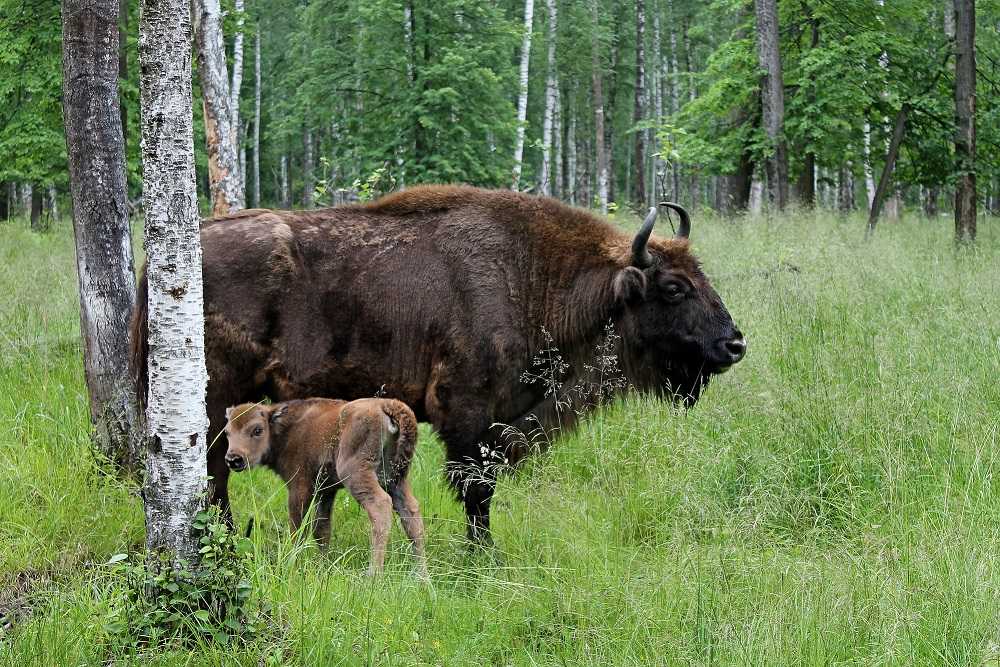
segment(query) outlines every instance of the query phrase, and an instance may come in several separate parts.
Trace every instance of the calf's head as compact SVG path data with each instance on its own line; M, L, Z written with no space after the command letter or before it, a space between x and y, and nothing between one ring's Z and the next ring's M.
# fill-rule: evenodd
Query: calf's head
M253 466L268 462L272 455L272 434L276 422L284 412L285 407L281 405L264 405L253 403L248 403L227 408L226 413L227 422L225 429L228 441L228 449L224 459L231 470L241 471Z
M619 326L622 336L622 355L626 373L637 388L670 395L688 405L695 403L712 375L724 372L745 356L747 341L689 250L690 219L684 209L672 202L661 205L679 212L681 221L675 237L670 240L649 240L658 210L653 207L632 243L629 265L620 270L614 279L614 292L620 306Z

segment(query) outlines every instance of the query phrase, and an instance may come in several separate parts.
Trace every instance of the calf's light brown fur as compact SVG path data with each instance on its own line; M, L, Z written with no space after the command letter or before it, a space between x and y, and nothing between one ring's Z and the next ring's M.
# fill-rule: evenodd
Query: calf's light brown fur
M239 471L262 464L274 470L286 483L288 490L288 507L292 531L298 531L314 497L318 502L312 527L315 538L324 549L329 540L332 504L338 490L344 486L366 511L372 524L370 574L382 572L393 508L399 516L404 530L412 543L419 574L426 577L426 564L423 541L424 529L418 505L406 476L416 447L417 422L413 412L401 401L374 398L351 401L312 398L268 405L249 403L227 408L225 430L229 442L226 461L231 470Z

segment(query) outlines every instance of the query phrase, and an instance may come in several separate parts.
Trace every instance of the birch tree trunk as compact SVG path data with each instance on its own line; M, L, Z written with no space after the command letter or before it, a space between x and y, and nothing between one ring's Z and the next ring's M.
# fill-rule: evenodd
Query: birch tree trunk
M556 63L557 9L556 0L546 0L548 12L548 44L545 115L543 121L543 138L542 167L540 176L539 191L541 195L551 195L553 191L553 152L554 138L553 131L555 120L558 90Z
M676 23L673 19L673 1L668 0L667 5L671 25L670 38L670 74L669 78L670 84L670 108L673 115L677 114L680 108L678 73L678 60L677 55L678 49L677 40ZM679 202L680 192L679 194L681 177L680 166L672 159L671 164L671 174L672 186L671 199L675 202Z
M599 18L597 0L591 0L591 9L593 22L592 39L592 76L593 98L595 121L596 180L598 203L601 213L606 214L608 210L608 160L605 148L605 127L603 87L599 48L600 44L598 36L599 26Z
M525 0L524 9L524 30L520 63L517 125L512 186L513 191L519 189L522 166L528 91L528 80L533 20L533 0Z
M871 127L870 123L866 118L863 128L863 165L865 180L867 199L868 204L866 209L870 211L874 202L876 186L874 179L874 172L872 163L871 148Z
M240 176L230 96L230 89L223 38L220 0L191 0L199 74L201 84L208 160L210 199L212 203L212 215L226 215L241 209L246 205Z
M291 206L291 201L289 181L288 160L287 155L282 154L280 161L280 180L281 202L281 207L288 210Z
M119 59L119 8L117 0L64 0L62 9L63 31L63 105L77 262L85 379L96 448L120 471L134 477L139 475L141 435L136 397L129 372L129 324L136 297L126 184L123 114L118 95Z
M127 42L129 18L129 0L119 0L118 53L118 74L120 81L124 83L128 81L128 55ZM128 141L128 135L127 108L123 100L119 100L120 120L122 129L123 145L127 147Z
M243 74L244 52L244 26L245 22L244 13L245 5L243 0L234 0L234 7L236 14L236 31L233 41L233 68L231 76L231 83L229 88L230 100L231 122L234 139L238 148L241 144L240 139L240 98Z
M566 145L567 159L567 176L566 180L567 188L565 195L571 205L577 205L577 182L578 177L577 172L578 167L577 162L576 126L577 118L571 105L569 111L569 121L567 129Z
M959 170L955 195L955 237L957 243L969 243L975 241L977 229L977 199L975 161L976 157L976 117L975 0L954 0L954 20L956 61L955 68L955 149Z
M778 21L776 0L755 0L758 55L761 68L765 73L762 79L761 95L762 105L762 120L770 145L771 154L765 163L769 198L772 204L779 210L784 210L788 199L788 161L787 150L783 133L784 99L783 81L779 49Z
M313 134L311 129L307 127L303 130L304 159L303 160L303 195L302 199L303 207L307 209L312 208L314 187L313 180L314 163L313 154Z
M643 120L645 115L645 0L636 0L636 65L633 120L636 124ZM646 132L641 130L635 132L635 139L633 157L633 178L632 201L643 206L646 202L645 164L646 144Z
M150 553L167 552L176 560L198 561L198 544L191 525L203 504L207 488L205 463L208 420L205 405L207 375L205 363L201 248L195 178L192 119L191 54L191 19L188 0L142 0L139 37L143 175L147 262L149 364L147 422L147 478L143 493L147 532L146 546Z
M262 91L261 90L261 43L260 28L258 24L255 36L255 63L254 67L255 85L254 135L253 156L253 180L254 184L253 199L253 207L259 207L261 190L260 173L260 132Z

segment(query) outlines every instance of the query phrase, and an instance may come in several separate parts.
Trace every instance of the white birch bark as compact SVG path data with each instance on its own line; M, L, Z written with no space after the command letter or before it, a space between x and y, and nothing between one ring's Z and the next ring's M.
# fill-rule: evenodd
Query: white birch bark
M230 107L233 132L239 146L239 132L241 128L240 119L240 98L243 74L244 52L244 25L245 21L244 12L245 8L244 0L234 0L234 8L237 15L236 21L237 25L233 43L233 68L231 76L230 93Z
M253 180L254 184L253 199L253 207L259 207L261 190L260 175L260 139L261 105L262 92L261 87L261 38L259 24L255 36L255 63L254 67L255 85L254 135L253 160Z
M303 207L307 209L312 207L313 201L313 191L314 189L313 176L314 165L313 160L313 134L311 129L307 127L303 129L304 160L303 158L303 194L302 201Z
M282 154L280 161L280 179L281 201L281 206L286 209L291 207L289 182L288 161L287 155Z
M202 91L212 208L212 215L225 215L241 209L245 206L245 198L240 177L230 96L230 87L223 39L220 0L191 0L199 74Z
M546 98L543 126L542 166L539 181L539 193L547 196L553 194L552 181L553 167L552 163L554 118L556 111L556 105L558 88L556 66L557 7L556 0L546 0L548 15L548 36Z
M524 30L520 63L518 108L517 115L517 124L512 185L513 190L519 190L521 176L527 107L528 89L528 80L531 44L533 20L533 0L525 0L524 11Z
M871 127L869 122L866 118L863 128L863 168L865 179L868 206L867 208L869 212L874 204L876 186L874 178L871 154Z
M591 0L592 28L592 82L595 124L596 179L598 202L599 208L602 214L606 214L608 210L609 189L608 184L608 158L605 148L605 125L603 87L603 74L600 64L598 31L599 25L599 17L597 0Z
M663 84L665 59L663 59L660 18L660 12L654 3L653 63L652 68L652 77L654 112L658 123L663 121ZM663 161L661 157L652 157L652 162L649 206L655 205L665 194L659 191L662 185L663 171ZM648 138L651 153L655 156L659 153L660 148L655 132L650 130Z
M578 177L577 170L576 115L571 107L569 113L569 123L567 129L566 145L567 157L567 188L566 197L571 205L577 205L577 182Z
M647 101L645 86L646 82L645 61L645 0L636 0L636 64L633 123L636 124L645 119ZM634 202L643 205L647 204L646 177L646 131L635 131L632 170L633 183L631 195Z
M555 92L555 102L553 114L553 171L551 194L561 198L563 189L563 137L562 120L561 95L557 77Z
M147 528L147 549L151 552L167 551L174 558L198 562L198 545L191 526L197 512L202 508L207 488L205 461L208 422L205 404L207 377L205 362L200 222L196 194L192 119L191 54L192 27L188 0L142 0L139 37L145 242L147 252L149 372L147 419L147 478L143 493Z

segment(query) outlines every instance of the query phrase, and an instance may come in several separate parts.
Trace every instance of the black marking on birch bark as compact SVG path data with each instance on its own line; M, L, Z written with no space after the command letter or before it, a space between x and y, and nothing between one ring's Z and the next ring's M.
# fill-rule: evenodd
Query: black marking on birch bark
M197 446L198 438L198 434L196 433L192 433L189 437L190 445L188 446L193 447Z

